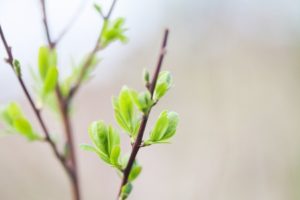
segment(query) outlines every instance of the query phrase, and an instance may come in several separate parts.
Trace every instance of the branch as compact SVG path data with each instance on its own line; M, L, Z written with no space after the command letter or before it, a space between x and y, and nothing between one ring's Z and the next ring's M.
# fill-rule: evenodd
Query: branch
M43 119L41 115L41 111L35 104L23 80L21 75L18 75L15 73L23 91L30 104L38 120L39 124L40 124L45 135L45 137L44 141L48 143L51 147L56 157L60 162L65 169L67 171L68 171L68 167L66 166L64 157L60 154L55 143L52 140L50 136L49 132ZM14 71L14 64L13 66L14 58L11 49L11 48L8 44L2 29L1 24L0 27L0 33L1 39L4 45L8 58L4 60L11 66L11 67Z
M137 137L133 145L131 154L127 165L123 173L123 177L118 196L120 197L122 190L123 186L124 186L128 183L128 179L133 165L137 155L142 143L143 137L148 120L152 107L151 107L148 112L148 113L143 115L140 127L138 133ZM151 98L153 98L153 96L158 77L159 73L160 73L165 54L166 54L166 49L169 32L167 28L164 33L164 36L162 44L158 61L157 66L155 70L153 78L151 82L150 87Z
M55 45L59 43L60 41L72 27L75 23L79 17L81 12L84 8L86 4L89 1L83 0L82 1L81 3L75 12L74 13L70 20L65 27L61 32L54 42Z
M48 22L47 16L46 5L45 0L40 0L42 9L43 18L43 22L45 27L45 31L46 33L47 39L49 46L51 49L55 48L56 44L56 43L53 42L50 34Z
M67 151L70 153L64 157L65 161L64 163L68 166L68 171L67 171L71 180L73 193L73 199L76 200L80 200L81 197L80 192L78 177L77 162L74 144L74 140L72 128L70 119L69 114L69 104L62 95L62 93L58 82L57 82L55 90L55 92L60 110L61 115L62 119L62 123L64 127L66 136L66 143ZM56 46L58 41L54 42L51 40L49 27L47 19L47 15L46 11L45 0L41 0L42 12L44 24L46 35L47 35L48 45L50 49L55 49Z
M83 65L82 69L76 83L73 85L67 97L67 102L70 102L79 89L82 84L83 79L89 68L90 67L94 57L100 50L102 50L101 44L100 44L103 33L103 27L102 29L97 40L95 45L91 52L89 53L88 57ZM109 20L115 7L117 0L113 0L113 1L107 15L103 16L104 21L105 21Z

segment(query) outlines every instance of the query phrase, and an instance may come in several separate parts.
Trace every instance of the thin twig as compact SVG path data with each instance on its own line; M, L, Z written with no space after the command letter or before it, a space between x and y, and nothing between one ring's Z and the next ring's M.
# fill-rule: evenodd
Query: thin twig
M82 69L76 82L71 88L69 93L66 99L67 99L67 102L71 101L75 94L79 89L84 79L85 75L90 67L95 56L100 50L102 50L101 44L101 40L103 33L103 27L102 29L97 40L95 45L91 52L89 54L86 60L83 65ZM113 1L107 15L106 15L103 17L104 21L108 21L110 18L117 2L117 0L113 0Z
M31 106L38 120L39 124L40 124L45 135L45 137L44 141L48 143L53 151L56 157L60 162L64 168L68 173L69 174L67 165L66 165L64 157L60 154L55 143L51 140L50 134L43 119L41 115L41 111L35 104L23 80L21 75L18 75L15 73L23 91ZM4 60L6 60L6 61L11 67L14 71L14 64L13 66L14 59L11 48L8 44L1 26L0 24L0 33L1 39L4 45L8 58Z
M78 178L78 170L77 165L76 154L74 144L74 140L72 128L69 113L69 103L65 101L65 100L62 94L59 84L59 82L58 81L56 86L55 91L59 106L63 124L65 130L66 138L66 144L67 152L68 152L70 156L66 157L65 158L65 162L68 167L68 173L71 180L73 193L72 191L74 200L80 200L81 198L79 183ZM50 35L50 31L48 22L47 17L46 7L45 4L45 0L41 0L42 11L45 30L47 36L48 44L48 45L50 49L54 49L56 47L57 43L52 41Z
M52 40L49 28L48 19L47 17L46 4L45 0L40 0L42 9L43 19L43 23L45 27L46 37L47 35L47 40L49 44L49 46L51 49L55 48L55 44L56 45Z
M128 179L133 165L137 155L142 143L145 130L152 107L151 107L148 112L148 113L143 115L140 127L138 133L137 137L133 145L131 154L130 155L129 160L125 169L124 168L123 176L118 196L120 197L122 190L123 186L124 186L128 183ZM165 29L164 36L162 44L158 61L151 84L150 85L150 89L151 97L153 98L154 91L157 81L159 73L161 70L162 65L166 51L167 42L169 33L169 29Z
M70 20L65 27L58 36L54 42L55 45L59 43L69 30L70 30L77 20L82 12L81 12L85 7L85 6L88 1L84 0L82 0L81 4L79 6L75 12L74 13Z

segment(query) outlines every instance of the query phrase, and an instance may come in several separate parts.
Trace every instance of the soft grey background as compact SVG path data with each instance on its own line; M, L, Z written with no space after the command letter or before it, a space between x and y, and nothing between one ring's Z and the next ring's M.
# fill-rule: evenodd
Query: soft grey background
M138 154L139 161L144 167L142 175L134 184L134 189L130 199L134 200L201 200L300 200L300 111L299 107L300 97L299 85L300 77L299 43L300 39L300 2L296 0L155 0L148 1L128 0L120 0L113 15L126 17L130 42L126 45L115 44L100 54L103 60L96 71L94 79L81 89L74 103L77 108L73 119L76 135L76 145L89 141L86 130L91 121L99 119L115 124L110 100L112 95L116 95L123 84L142 89L141 73L144 67L152 70L155 64L164 27L168 26L171 31L169 47L164 68L173 71L175 86L156 108L152 116L150 125L163 108L179 111L181 118L179 130L171 145L160 145L144 149ZM29 143L16 135L0 139L0 200L39 200L70 199L68 180L46 144ZM24 67L24 76L29 86L32 85L28 66L36 67L37 48L45 42L38 0L0 0L0 22L13 49L15 56L19 58ZM102 22L92 8L92 1L86 1L77 22L59 46L60 66L63 75L68 73L71 60L78 61L92 46L95 41ZM120 182L115 172L105 165L93 154L84 152L77 148L80 168L80 176L84 200L114 199ZM13 100L20 102L31 119L35 119L11 70L2 60L0 66L0 103L4 105ZM48 5L51 30L54 36L58 34L81 4L81 0L50 0ZM57 119L48 113L44 113L55 133L60 134L60 127ZM129 150L127 137L124 136L124 149ZM99 1L105 8L109 8L109 1ZM0 57L4 57L5 53L1 44Z

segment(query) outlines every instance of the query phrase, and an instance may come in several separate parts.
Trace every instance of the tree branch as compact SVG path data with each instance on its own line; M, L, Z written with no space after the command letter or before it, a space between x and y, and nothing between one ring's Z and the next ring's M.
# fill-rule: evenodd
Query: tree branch
M145 130L152 107L151 107L148 112L148 113L143 115L140 127L138 133L137 137L133 145L131 154L130 155L128 163L125 169L124 168L123 176L118 196L120 197L122 190L123 186L124 186L128 183L128 179L133 165L137 155L142 143ZM151 98L153 98L153 96L158 77L159 73L161 70L162 65L166 51L167 42L169 33L169 29L165 29L164 36L162 44L158 61L157 66L155 70L153 78L150 84L150 88Z
M78 91L82 84L84 77L92 63L94 56L101 50L102 50L101 44L101 40L103 33L103 27L102 29L97 40L95 45L91 52L89 54L83 66L79 76L76 82L72 87L66 99L67 99L67 102L71 101L77 91ZM117 0L113 0L113 1L107 15L106 14L103 18L105 22L106 21L109 20L111 16L117 2Z
M66 137L66 146L68 154L65 158L65 162L68 167L68 173L71 180L73 192L72 192L74 200L79 200L81 199L79 183L78 179L78 175L77 162L75 149L74 144L74 140L72 128L69 113L69 102L66 102L66 101L62 95L61 89L60 88L59 83L58 81L55 90L55 92L57 99L62 119L62 123L65 131ZM50 35L49 25L48 24L46 8L45 4L45 0L41 0L42 12L45 31L47 36L48 44L49 48L53 50L56 47L57 43L52 41Z
M66 34L72 27L75 23L79 17L81 12L84 8L86 4L89 1L83 0L82 1L81 3L77 9L74 13L70 20L65 27L58 36L54 42L54 44L58 44Z
M45 137L44 141L48 143L51 147L52 150L56 157L60 162L66 171L68 172L68 167L66 166L64 157L60 154L55 143L51 140L50 134L43 119L41 115L41 111L35 104L23 80L21 75L18 75L15 73L23 91L24 92L26 97L30 104L30 105L34 112L38 120L39 124L40 124L45 135ZM11 48L8 44L1 26L0 24L0 33L1 39L4 45L8 58L4 60L6 60L6 61L11 67L14 71L14 59Z

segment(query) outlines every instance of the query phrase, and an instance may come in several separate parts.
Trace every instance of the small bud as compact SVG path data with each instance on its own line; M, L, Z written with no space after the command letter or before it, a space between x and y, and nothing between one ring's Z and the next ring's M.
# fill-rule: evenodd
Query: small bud
M94 6L95 9L102 17L103 15L102 9L100 5L95 3Z
M144 80L146 85L149 85L150 79L150 73L145 69L144 68L143 74L143 78Z
M21 70L20 63L16 58L13 62L13 67L15 72L18 77L22 76L21 75Z

